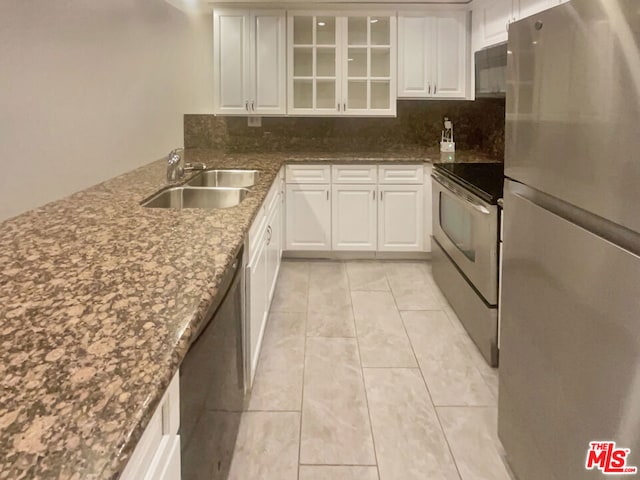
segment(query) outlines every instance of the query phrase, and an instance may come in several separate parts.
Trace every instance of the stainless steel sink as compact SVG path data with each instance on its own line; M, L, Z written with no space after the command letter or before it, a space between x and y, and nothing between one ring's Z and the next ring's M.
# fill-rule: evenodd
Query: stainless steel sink
M195 176L185 184L187 185L197 187L249 187L255 185L258 179L259 171L255 170L227 169L218 169L214 170L207 170Z
M183 209L188 208L219 209L232 207L238 205L250 191L244 188L192 188L185 186L177 186L161 190L141 203L143 207L152 208L168 208Z

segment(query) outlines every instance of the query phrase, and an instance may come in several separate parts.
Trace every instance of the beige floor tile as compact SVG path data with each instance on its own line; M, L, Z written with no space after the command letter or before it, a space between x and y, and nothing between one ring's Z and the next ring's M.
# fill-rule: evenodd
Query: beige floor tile
M457 332L463 334L468 335L465 328L459 319L457 315L450 305L443 306L443 310L447 316L451 324Z
M297 312L306 313L308 300L309 265L307 262L291 261L283 261L281 264L279 275L271 306L271 312Z
M249 404L249 410L301 410L304 357L305 333L305 313L271 313L267 327Z
M308 337L306 346L301 446L301 464L354 465L375 465L375 457L361 369L358 354L356 339L348 338L322 338Z
M335 337L355 337L355 327L345 264L341 262L311 262L310 266L308 316L307 317L307 336Z
M299 480L379 480L377 468L365 466L314 466L300 465Z
M503 461L504 452L497 436L497 407L438 407L437 412L454 456L458 469L463 480L512 480Z
M382 262L359 261L346 263L349 281L351 291L389 291L390 289L386 276L384 267Z
M366 388L374 435L380 480L460 480L423 380L418 369L364 369Z
M427 276L427 280L431 288L431 291L434 297L442 307L450 306L446 298L436 283L430 271Z
M428 275L430 275L425 262L388 262L384 264L385 272L398 307L400 311L409 310L433 310L441 308L441 304L434 295L432 284L429 282Z
M401 312L402 318L421 369L435 405L440 406L447 405L451 406L474 405L494 406L496 401L467 351L457 341L458 334L451 325L444 311L424 311L422 312Z
M298 455L300 414L296 412L245 412L243 414L228 480L247 480L251 479L270 480L296 480L298 472Z
M457 337L458 342L469 354L474 364L482 376L489 389L497 401L498 398L498 368L494 368L489 365L484 358L469 335L465 333L461 333Z
M356 325L356 331L360 350L360 354L363 367L418 367L416 361L393 297L390 292L361 292L357 291L351 293Z

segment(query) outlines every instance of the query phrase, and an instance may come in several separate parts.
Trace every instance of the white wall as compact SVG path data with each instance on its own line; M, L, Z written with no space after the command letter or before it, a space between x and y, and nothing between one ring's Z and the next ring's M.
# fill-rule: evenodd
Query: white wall
M0 0L0 221L162 157L172 148L183 144L183 113L210 113L213 107L212 36L211 14L187 14L160 0Z

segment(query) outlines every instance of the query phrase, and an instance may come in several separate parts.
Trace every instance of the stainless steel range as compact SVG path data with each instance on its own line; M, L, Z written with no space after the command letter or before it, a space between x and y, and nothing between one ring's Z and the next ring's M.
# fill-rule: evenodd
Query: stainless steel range
M501 197L504 179L503 165L499 163L453 164L435 164L432 176L433 206L432 268L434 279L483 355L490 365L498 366L498 249L500 220L497 202Z

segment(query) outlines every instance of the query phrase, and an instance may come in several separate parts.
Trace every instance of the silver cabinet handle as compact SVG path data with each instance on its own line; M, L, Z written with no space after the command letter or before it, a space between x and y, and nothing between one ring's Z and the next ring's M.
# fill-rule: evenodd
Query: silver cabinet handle
M431 94L431 86L429 83L428 88L428 94Z
M434 96L437 92L437 85L438 84L434 85Z
M254 113L255 111L255 103L252 99L251 104L251 108Z
M343 110L345 113L347 109L347 105L346 102L344 103L343 104Z
M376 194L375 190L372 191L373 195L373 200L375 200Z
M268 234L267 239L267 246L269 246L272 239L272 227L270 226L268 226L267 231Z
M326 199L329 200L329 190L326 190Z
M249 100L245 101L245 107L246 111L249 111L249 101L247 101Z
M339 102L337 105L337 109L339 113L341 110L341 106Z
M380 191L380 201L383 201L383 191Z

